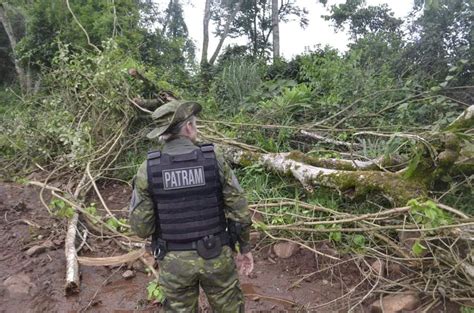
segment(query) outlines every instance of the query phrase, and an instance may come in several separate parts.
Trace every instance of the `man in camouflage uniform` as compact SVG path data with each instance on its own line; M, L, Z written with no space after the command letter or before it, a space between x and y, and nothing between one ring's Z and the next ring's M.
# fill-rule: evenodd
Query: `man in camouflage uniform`
M175 243L167 241L163 244L160 237L164 237L166 228L163 217L177 217L183 209L177 203L178 209L168 202L168 215L157 209L161 200L150 187L156 180L149 180L149 175L155 178L150 170L153 163L153 153L140 167L135 178L131 204L130 223L133 231L143 239L153 235L155 255L159 264L159 283L166 296L164 306L165 312L197 312L199 289L199 285L203 288L211 305L215 312L244 312L244 299L239 283L231 247L235 242L226 240L227 234L211 235L191 243ZM200 112L201 107L197 102L174 100L156 109L152 116L158 127L148 134L149 138L161 137L165 142L157 155L163 160L169 157L179 159L202 150L208 159L214 157L217 164L219 192L223 201L219 207L229 226L233 225L242 231L232 233L238 244L240 253L235 257L240 271L248 275L253 270L253 259L250 251L249 236L251 221L246 198L234 174L220 152L206 152L209 148L205 149L196 145L197 131L195 115ZM185 185L191 178L182 176L180 180L166 180L170 175L163 170L161 190L166 195L166 186L173 192L180 192L177 202L200 189L193 185ZM204 246L208 247L206 239L222 237L222 250L211 248L209 256L201 243L205 242ZM182 224L172 224L171 237L189 224L196 225L196 220ZM187 210L185 214L195 214L195 210L210 210L196 205L193 212ZM206 175L206 185L211 181ZM157 249L156 241L160 242ZM181 251L174 251L173 247ZM195 181L199 181L196 175ZM174 182L176 188L172 188ZM207 187L201 184L201 188ZM164 254L162 250L167 250Z

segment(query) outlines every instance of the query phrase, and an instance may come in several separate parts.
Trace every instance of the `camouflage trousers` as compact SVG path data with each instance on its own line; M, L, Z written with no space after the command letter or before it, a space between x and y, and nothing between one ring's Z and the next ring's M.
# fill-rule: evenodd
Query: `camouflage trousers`
M224 246L220 256L207 260L200 257L196 251L178 251L168 252L163 260L159 261L159 283L166 297L164 305L164 312L198 312L199 285L204 290L214 313L227 312L244 312L244 298L241 290L233 257L232 251L229 246Z

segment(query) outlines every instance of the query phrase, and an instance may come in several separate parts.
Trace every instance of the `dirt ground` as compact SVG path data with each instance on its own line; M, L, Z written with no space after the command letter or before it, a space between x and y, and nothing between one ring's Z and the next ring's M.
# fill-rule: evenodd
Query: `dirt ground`
M158 307L147 301L146 284L153 279L143 268L133 267L135 277L126 280L122 275L127 269L127 265L115 267L93 267L81 266L81 291L77 295L66 297L64 293L65 271L64 241L66 226L65 220L51 216L40 202L37 187L27 186L10 183L0 183L0 250L0 312L158 312ZM363 278L354 261L347 257L346 262L335 267L330 259L316 258L313 253L301 249L288 259L277 258L270 247L260 240L254 253L256 267L250 277L241 277L241 285L246 297L246 312L347 312L351 296L344 296L350 290L359 295L369 290L370 286L361 282ZM120 216L126 216L130 192L126 185L111 184L103 188L103 195L109 207ZM88 256L107 256L124 254L110 239L103 239L91 233L87 241L90 247L85 246L78 254ZM45 243L48 242L48 248L44 251L31 256L27 254L28 249ZM431 312L458 312L455 308L440 307ZM368 312L366 303L355 311Z

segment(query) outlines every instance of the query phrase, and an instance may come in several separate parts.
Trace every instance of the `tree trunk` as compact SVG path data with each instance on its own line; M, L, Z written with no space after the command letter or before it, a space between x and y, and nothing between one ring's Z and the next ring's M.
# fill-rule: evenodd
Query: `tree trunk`
M273 62L275 63L280 57L280 43L279 22L279 15L278 0L272 0L272 19L273 41Z
M211 8L211 0L206 0L204 13L203 24L203 42L201 60L200 65L201 87L204 92L207 92L209 89L209 83L211 79L210 74L210 65L208 61L209 32L209 24L211 16L210 8Z
M257 57L258 51L258 44L257 23L257 0L254 0L254 4L253 29L253 56L256 57Z
M169 4L168 5L168 11L166 15L165 21L164 21L162 30L161 32L162 36L165 36L168 25L170 20L170 16L172 11L173 5L173 0L170 0Z
M377 171L358 171L336 170L313 166L302 162L298 157L291 153L276 153L264 154L245 151L233 148L224 148L226 152L226 156L230 162L244 166L259 163L269 170L277 173L281 175L288 175L293 177L299 181L306 189L311 190L316 186L323 186L336 189L342 192L348 192L352 197L364 196L371 192L377 192L381 193L389 199L394 205L405 205L408 200L427 194L423 184L415 181L403 179L402 175L395 173L389 173Z
M238 2L229 14L228 14L225 27L218 44L209 62L210 65L213 65L222 47L224 41L228 34L231 25L237 13L238 13L243 2L243 0L239 0Z
M203 24L203 42L201 60L201 67L206 66L208 63L208 57L207 57L209 42L209 24L211 16L210 8L211 4L211 0L206 0L204 13Z
M474 128L474 105L470 105L455 121L453 121L447 128L448 131L455 132L469 129Z
M21 88L23 92L28 93L31 88L31 76L28 70L28 74L21 65L15 55L15 51L18 40L15 36L13 28L10 20L8 17L6 6L8 5L4 3L0 5L0 22L4 28L10 43L10 46L13 52L13 60L15 68L17 73Z

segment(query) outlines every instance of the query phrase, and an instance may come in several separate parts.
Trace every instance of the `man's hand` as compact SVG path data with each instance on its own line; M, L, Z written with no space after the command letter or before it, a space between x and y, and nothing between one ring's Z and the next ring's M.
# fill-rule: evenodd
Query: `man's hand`
M243 274L247 276L253 271L254 266L254 262L253 257L251 252L249 252L245 254L237 254L235 258L237 267L239 274Z

